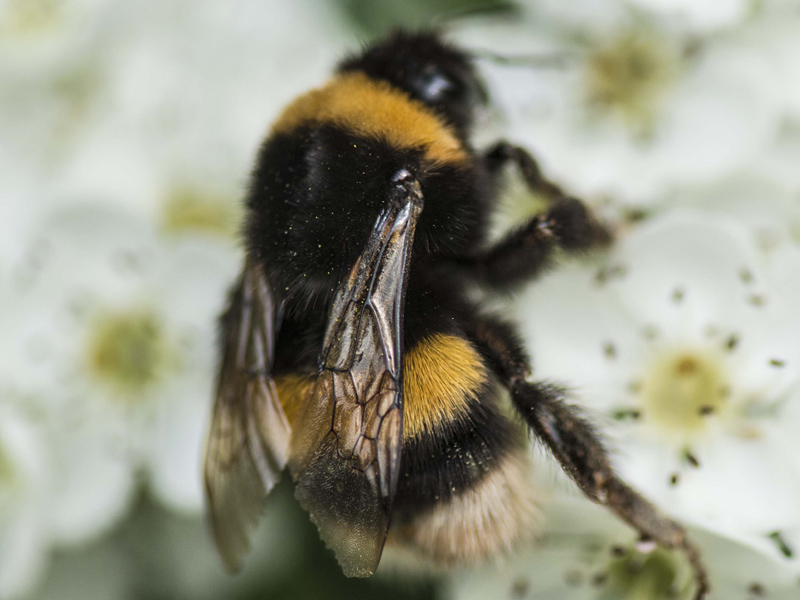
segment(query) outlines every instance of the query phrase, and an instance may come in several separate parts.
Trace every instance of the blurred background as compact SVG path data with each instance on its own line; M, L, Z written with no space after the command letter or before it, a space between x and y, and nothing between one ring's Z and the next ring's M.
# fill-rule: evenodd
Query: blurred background
M274 493L244 569L234 577L224 573L205 522L200 470L215 371L215 320L240 263L241 200L258 145L282 107L299 94L324 82L339 59L396 27L442 26L451 40L471 50L493 98L475 133L478 147L505 136L531 149L549 176L593 206L617 230L617 243L604 255L572 259L512 300L496 300L520 322L540 377L567 383L609 439L621 473L693 532L708 560L716 599L800 598L800 259L800 3L795 0L386 0L190 0L0 0L0 599L494 598L648 600L690 597L691 581L681 557L636 545L633 532L580 498L544 453L535 448L533 477L542 490L543 529L535 547L484 569L425 576L385 568L369 580L346 580L284 482ZM543 206L511 174L496 229L519 223Z

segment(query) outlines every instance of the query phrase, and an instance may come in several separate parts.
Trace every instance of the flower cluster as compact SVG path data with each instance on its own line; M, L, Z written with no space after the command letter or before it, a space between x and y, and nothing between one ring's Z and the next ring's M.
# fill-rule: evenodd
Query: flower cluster
M796 434L800 412L800 180L799 72L791 64L800 57L800 7L779 3L647 1L530 2L523 24L468 27L464 43L503 49L510 55L557 57L558 68L531 70L507 63L487 69L511 137L534 149L545 170L615 223L618 240L607 254L565 264L530 287L514 305L534 360L534 377L565 384L608 439L619 472L664 511L689 527L709 563L714 598L792 598L800 593L800 460ZM573 598L654 600L691 597L690 576L680 558L637 542L632 531L568 492L570 485L553 476L545 458L536 467L551 518L536 549L498 568L459 577L452 588L453 598Z
M112 0L12 0L0 3L0 258L0 552L0 599L25 596L41 578L52 550L73 548L115 528L143 493L184 514L200 515L203 507L199 465L212 395L217 315L240 262L238 231L245 176L267 124L293 95L324 77L332 57L341 53L344 39L325 5L313 0L288 4L277 11L259 2L116 2Z
M471 49L503 55L556 57L556 68L480 61L494 107L481 141L506 137L532 150L549 176L593 206L616 230L616 243L605 253L564 262L513 301L538 377L566 385L608 440L619 473L692 532L708 561L715 599L795 598L800 592L800 223L800 10L793 0L519 0L519 19L465 18L452 27L453 39ZM0 0L0 353L0 599L19 599L37 592L54 550L76 557L79 546L117 530L144 495L176 514L198 517L202 510L200 461L213 385L216 317L241 260L238 233L246 175L267 125L295 94L320 83L354 38L333 3L317 0L286 2L193 0ZM541 488L546 523L535 546L495 567L453 575L447 592L454 598L638 600L684 599L691 593L691 575L681 557L642 542L615 518L581 498L543 453L531 475ZM542 203L511 192L505 223L534 211ZM259 564L260 574L283 567L290 553L272 546ZM199 598L207 576L204 563L184 579ZM124 570L113 556L106 556L111 588ZM195 529L185 543L200 545Z

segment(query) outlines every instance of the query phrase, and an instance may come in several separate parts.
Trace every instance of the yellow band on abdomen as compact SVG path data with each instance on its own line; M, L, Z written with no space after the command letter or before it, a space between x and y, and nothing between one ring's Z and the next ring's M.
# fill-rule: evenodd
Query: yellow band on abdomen
M442 334L435 334L417 344L404 356L404 438L412 438L425 431L431 432L441 422L461 418L467 414L470 402L487 380L487 370L480 356L469 341L460 337Z

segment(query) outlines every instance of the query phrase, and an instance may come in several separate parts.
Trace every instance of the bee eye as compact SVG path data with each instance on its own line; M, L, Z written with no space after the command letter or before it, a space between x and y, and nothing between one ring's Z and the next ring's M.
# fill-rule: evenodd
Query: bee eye
M415 86L424 102L437 102L448 96L453 96L457 90L457 86L454 81L434 66L428 66L422 72L415 83Z

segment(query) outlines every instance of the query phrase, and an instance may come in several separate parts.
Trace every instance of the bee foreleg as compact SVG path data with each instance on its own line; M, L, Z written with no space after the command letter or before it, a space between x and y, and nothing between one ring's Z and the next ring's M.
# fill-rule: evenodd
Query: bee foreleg
M552 263L556 248L560 247L570 252L582 252L611 242L611 235L582 201L568 194L555 184L544 178L534 158L526 150L505 142L501 142L484 155L485 166L491 176L496 176L503 164L512 161L518 165L525 180L533 191L544 194L550 202L546 211L508 234L497 243L472 259L475 272L480 280L492 287L502 289L510 289L546 270Z
M583 202L543 175L536 159L525 149L502 140L487 151L483 157L485 167L491 176L496 177L502 166L509 162L516 164L523 179L532 193L543 196L550 203L550 207L539 227L546 227L552 230L558 245L569 250L584 250L594 246L608 244L611 240L611 234L594 216Z
M555 202L548 211L531 219L528 223L510 232L498 242L470 260L471 271L482 283L499 290L511 290L547 270L554 262L556 248L561 247L572 252L584 251L598 245L597 235L608 235L591 215L587 208L578 200L571 198L562 198Z
M525 183L533 193L542 195L551 202L569 196L561 187L544 176L535 158L525 149L504 140L497 143L486 151L484 155L484 163L490 174L495 175L507 164L511 162L516 164Z

